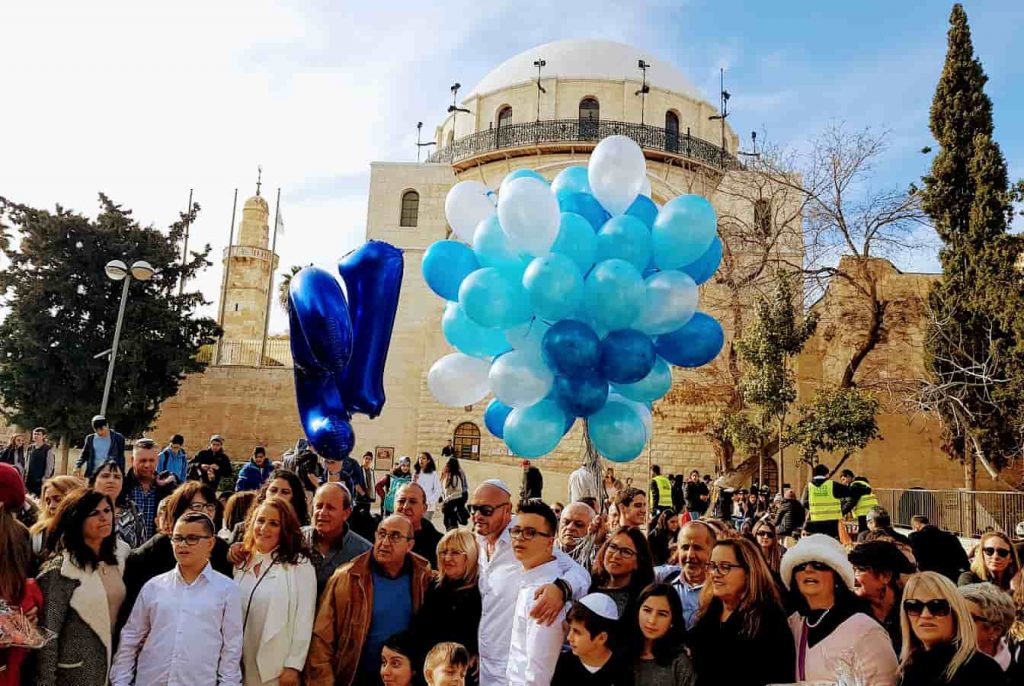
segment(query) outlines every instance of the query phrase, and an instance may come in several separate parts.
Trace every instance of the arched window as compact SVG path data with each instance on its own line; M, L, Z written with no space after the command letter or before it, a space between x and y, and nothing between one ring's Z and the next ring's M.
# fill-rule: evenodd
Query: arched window
M497 125L495 134L496 138L497 147L502 147L507 143L509 136L508 128L512 122L512 108L506 105L499 110L497 118Z
M770 200L761 198L755 201L754 206L754 227L760 236L766 237L771 235L772 227L772 212Z
M419 194L414 190L407 190L402 195L401 203L400 224L401 227L416 227L418 220Z
M472 422L465 422L458 425L453 436L453 445L455 456L460 460L473 460L478 461L480 458L480 451L481 433L479 428Z
M670 152L678 152L679 148L679 117L677 113L671 110L666 112L665 119L665 149Z
M588 97L580 101L579 108L579 117L580 139L596 139L598 134L598 127L600 116L600 107L596 98Z

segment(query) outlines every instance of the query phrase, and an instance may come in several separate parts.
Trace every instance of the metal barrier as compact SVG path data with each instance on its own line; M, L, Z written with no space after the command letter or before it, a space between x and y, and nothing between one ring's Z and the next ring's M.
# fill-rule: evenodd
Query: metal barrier
M1014 535L1018 522L1024 522L1024 492L1008 491L929 490L921 489L892 489L874 488L880 505L889 511L894 526L910 527L913 515L924 515L933 524L962 536L975 537L989 529L995 529Z

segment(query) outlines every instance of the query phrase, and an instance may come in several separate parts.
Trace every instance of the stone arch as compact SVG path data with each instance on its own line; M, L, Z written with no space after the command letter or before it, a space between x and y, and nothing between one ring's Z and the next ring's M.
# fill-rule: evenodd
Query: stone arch
M418 224L418 215L420 196L418 192L414 189L406 189L401 194L399 227L416 227Z
M478 426L472 422L462 422L455 429L453 436L453 447L455 456L460 460L471 460L478 461L480 458L481 432Z

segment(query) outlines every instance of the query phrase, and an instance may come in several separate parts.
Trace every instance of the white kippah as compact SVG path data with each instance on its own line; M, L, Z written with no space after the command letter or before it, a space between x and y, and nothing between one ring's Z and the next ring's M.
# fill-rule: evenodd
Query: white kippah
M591 593L581 598L579 602L597 615L609 620L616 621L619 619L619 613L617 605L611 597L603 593Z
M492 486L501 490L507 494L512 496L512 492L510 488L503 480L494 478L496 479L488 479L482 482L481 485L487 485Z

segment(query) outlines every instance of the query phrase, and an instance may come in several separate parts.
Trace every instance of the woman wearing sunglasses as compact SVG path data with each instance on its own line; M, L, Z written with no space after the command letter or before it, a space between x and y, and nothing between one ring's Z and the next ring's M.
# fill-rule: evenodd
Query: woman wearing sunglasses
M974 556L970 570L964 572L960 575L957 586L962 586L973 583L990 582L1007 592L1011 592L1011 584L1020 571L1020 563L1014 547L1005 533L992 531L984 534Z
M778 574L782 558L787 549L779 542L776 526L766 519L756 523L753 529L753 536L769 568L773 574Z
M814 534L803 538L783 556L780 571L783 581L789 591L790 606L797 610L788 618L796 649L796 681L833 682L851 679L874 686L895 686L897 674L897 659L888 635L880 624L865 612L861 601L854 593L854 572L843 546L836 540L824 534Z
M968 605L950 581L936 572L921 572L911 577L906 584L901 612L901 627L903 639L900 686L933 686L939 684L966 686L1005 683L1005 677L999 665L992 659L977 650L976 628Z
M652 556L646 539L639 529L627 527L620 527L612 533L598 551L592 572L592 581L590 592L598 592L606 594L615 601L621 618L632 614L633 604L643 589L654 580Z

